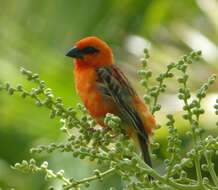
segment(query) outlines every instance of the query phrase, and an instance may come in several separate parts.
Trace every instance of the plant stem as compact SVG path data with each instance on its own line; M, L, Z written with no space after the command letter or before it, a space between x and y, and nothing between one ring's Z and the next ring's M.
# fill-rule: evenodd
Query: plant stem
M53 171L46 168L44 169L43 167L43 169L46 173L50 175L54 178L57 178L63 181L66 185L70 185L71 184L68 179L64 178L66 177L61 177L61 178L56 175ZM40 167L39 169L41 169Z
M176 190L200 190L200 185L196 184L197 185L191 185L185 184L185 185L177 183L169 179L170 180L167 180L163 177L158 174L155 170L151 169L144 169L145 172L161 182L162 183L168 185L172 190L172 188ZM203 189L205 189L204 186Z
M197 179L199 183L200 186L202 186L202 178L200 164L200 157L198 151L196 151L196 156L195 154L194 162L196 167ZM192 113L187 100L188 99L184 98L184 102L187 108L188 113L190 117L189 118L189 122L191 126L193 124ZM193 140L195 147L197 144L197 140L194 129L192 129L192 134ZM187 87L185 82L184 85L184 89L188 88Z
M210 174L215 185L218 187L218 177L217 177L215 172L214 169L213 165L211 161L211 159L209 155L205 154L206 160L208 165L208 169L210 170L208 170Z
M71 184L68 186L62 189L64 190L68 190L73 187L78 188L79 185L80 184L84 184L84 183L93 181L99 178L99 177L101 178L114 172L115 170L115 168L112 168L104 172L99 174L99 176L95 175L91 177L82 179L83 180L77 181L76 182ZM80 189L76 189L78 190Z

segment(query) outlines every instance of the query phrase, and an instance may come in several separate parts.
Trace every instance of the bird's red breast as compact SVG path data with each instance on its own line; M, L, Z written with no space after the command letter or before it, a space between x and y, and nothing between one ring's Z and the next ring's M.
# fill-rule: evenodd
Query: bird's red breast
M94 67L80 67L76 66L74 73L76 88L77 91L84 105L89 113L100 125L104 126L104 124L103 120L107 113L111 113L117 115L118 115L118 108L116 104L110 99L105 98L98 88L97 83L98 78Z

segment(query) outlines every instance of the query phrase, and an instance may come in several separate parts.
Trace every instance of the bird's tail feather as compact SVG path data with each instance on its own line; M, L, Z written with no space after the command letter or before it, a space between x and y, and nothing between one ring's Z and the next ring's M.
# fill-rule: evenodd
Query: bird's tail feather
M151 167L152 169L152 164L149 151L148 148L148 143L144 137L142 137L139 133L138 135L138 139L141 151L142 151L143 158L145 163ZM153 179L152 176L148 175L150 176L148 176L150 181L151 180Z

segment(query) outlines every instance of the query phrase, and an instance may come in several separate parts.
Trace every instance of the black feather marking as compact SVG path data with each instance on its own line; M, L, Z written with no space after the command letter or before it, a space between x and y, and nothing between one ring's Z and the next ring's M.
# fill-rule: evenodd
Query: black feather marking
M138 135L138 139L141 151L142 151L142 155L145 163L152 168L152 164L149 151L148 148L148 143L146 139L139 134ZM149 180L150 182L153 178L152 176L148 175Z
M109 84L111 82L111 78L108 74L106 77L106 80Z
M149 165L151 168L152 166L151 160L150 158L150 154L148 148L148 143L142 136L138 134L138 138L140 146L142 153L145 163Z
M117 93L119 88L119 86L118 85L114 85L114 89L115 93Z
M86 54L92 54L100 52L99 51L99 50L91 46L87 46L89 47L86 47L80 50L83 55Z

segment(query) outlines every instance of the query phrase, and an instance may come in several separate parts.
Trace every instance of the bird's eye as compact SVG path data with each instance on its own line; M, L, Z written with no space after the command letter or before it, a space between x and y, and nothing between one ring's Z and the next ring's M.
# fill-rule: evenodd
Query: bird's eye
M83 54L93 54L99 52L99 50L91 46L87 46L89 47L86 47L81 50Z

